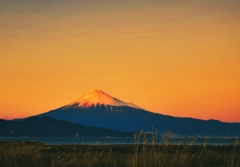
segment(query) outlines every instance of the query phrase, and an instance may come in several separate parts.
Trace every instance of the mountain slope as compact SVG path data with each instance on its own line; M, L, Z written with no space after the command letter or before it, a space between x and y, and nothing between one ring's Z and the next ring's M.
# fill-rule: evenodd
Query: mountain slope
M101 91L95 90L83 96L79 99L69 104L55 110L50 111L39 115L40 117L45 116L53 117L53 118L65 120L76 123L79 123L90 126L94 126L121 131L138 131L142 130L147 131L152 131L152 128L158 129L162 134L162 132L166 133L170 131L175 134L184 135L198 135L221 136L225 136L229 135L234 136L240 136L240 123L225 123L218 121L211 120L207 121L189 118L180 118L153 113L142 109L130 103L126 103L108 95Z

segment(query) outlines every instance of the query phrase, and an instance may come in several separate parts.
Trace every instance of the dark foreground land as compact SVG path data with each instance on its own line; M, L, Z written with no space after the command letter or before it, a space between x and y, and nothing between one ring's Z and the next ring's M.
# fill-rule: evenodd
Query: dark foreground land
M182 167L180 166L189 167L212 167L216 166L221 167L240 167L240 147L236 141L235 145L214 146L202 145L171 145L167 143L160 145L132 144L134 145L46 145L40 142L0 142L0 167L72 167L77 166L86 167L84 166L99 167L105 166L114 167L149 167L153 166L174 167Z

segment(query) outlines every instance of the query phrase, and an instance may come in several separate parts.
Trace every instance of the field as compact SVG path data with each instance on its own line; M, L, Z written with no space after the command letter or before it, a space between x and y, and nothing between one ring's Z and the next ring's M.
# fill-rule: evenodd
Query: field
M203 144L204 145L187 144L181 144L173 145L168 143L166 139L165 144L156 145L152 139L152 144L145 143L141 144L136 143L131 145L46 145L40 142L0 142L0 166L3 167L71 167L79 166L84 167L100 167L104 166L115 167L152 167L156 166L165 167L215 167L213 166L222 167L240 167L240 147L237 140L235 145L212 146Z

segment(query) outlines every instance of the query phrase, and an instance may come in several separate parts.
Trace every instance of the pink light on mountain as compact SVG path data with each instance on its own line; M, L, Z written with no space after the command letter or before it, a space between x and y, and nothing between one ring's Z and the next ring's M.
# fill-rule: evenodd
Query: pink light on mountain
M100 90L93 90L88 93L80 97L80 98L66 106L70 106L77 105L79 107L88 107L100 105L111 106L125 106L134 108L141 109L141 108L131 103L127 103L109 95Z

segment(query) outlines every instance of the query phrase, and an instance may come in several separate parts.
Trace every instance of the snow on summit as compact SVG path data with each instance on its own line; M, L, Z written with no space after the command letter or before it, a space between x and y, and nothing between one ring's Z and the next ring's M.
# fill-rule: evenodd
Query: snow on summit
M141 108L131 103L127 103L122 101L107 94L100 90L93 90L88 93L80 97L80 98L73 102L68 105L69 106L76 105L77 103L78 107L87 107L99 105L99 104L102 105L108 106L106 105L115 106L125 106L134 108L141 109Z

